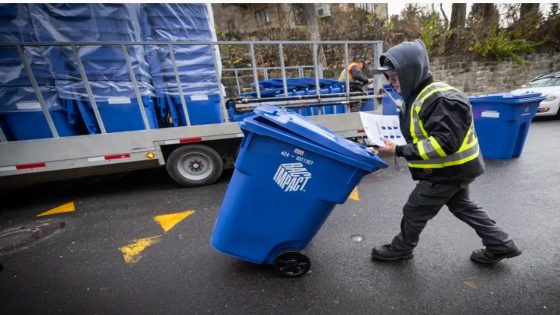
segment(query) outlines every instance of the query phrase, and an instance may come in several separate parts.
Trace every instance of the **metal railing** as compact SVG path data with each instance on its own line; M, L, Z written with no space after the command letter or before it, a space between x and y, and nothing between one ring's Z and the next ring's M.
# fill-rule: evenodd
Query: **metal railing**
M269 80L269 71L272 70L297 70L299 79L305 77L305 69L309 68L314 70L314 66L310 65L304 65L302 66L270 67L257 67L257 73L261 71L265 80ZM239 72L246 71L252 71L252 68L223 68L221 72L233 72L235 77L236 85L236 89L239 95L242 93L239 78L240 77ZM323 66L319 64L319 78L322 79L323 77ZM224 79L227 77L223 76L222 78Z
M154 41L152 42L34 42L12 43L0 43L0 47L15 47L21 60L54 139L60 137L56 128L29 62L26 58L24 52L25 47L49 47L58 46L71 48L79 70L81 79L85 88L93 110L96 121L100 129L101 134L108 134L104 125L79 52L80 47L93 46L116 46L122 48L129 76L137 99L145 130L150 130L137 80L127 47L142 46L164 46L169 48L172 66L181 99L181 105L185 115L187 126L191 126L191 121L177 65L175 58L175 46L200 45L212 47L213 60L217 75L218 84L222 84L222 76L215 48L226 45L238 46L243 45L248 46L251 57L251 68L246 69L252 72L257 98L263 101L278 103L278 98L261 98L258 70L255 54L255 45L274 45L278 47L280 67L283 85L283 94L287 98L288 94L286 69L294 68L285 66L284 53L284 47L288 45L308 45L312 46L313 65L299 66L300 75L305 68L314 68L316 93L314 97L317 102L321 103L320 79L323 67L318 63L318 45L344 45L344 65L347 70L349 63L349 45L373 45L374 63L378 67L378 58L374 58L380 55L383 49L382 41L214 41L204 42L184 41L168 42ZM345 85L345 93L329 94L329 98L333 96L345 96L341 100L345 99L347 103L355 99L373 98L370 96L355 96L350 93L350 86L349 77L347 74ZM230 121L225 102L223 90L219 86L221 108L226 122ZM6 136L0 129L0 141L6 142ZM234 71L243 69L224 69L223 71Z

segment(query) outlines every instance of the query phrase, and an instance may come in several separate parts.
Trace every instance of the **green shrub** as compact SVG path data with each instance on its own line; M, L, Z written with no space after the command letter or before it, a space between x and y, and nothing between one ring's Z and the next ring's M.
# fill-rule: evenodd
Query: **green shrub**
M521 58L519 54L526 54L534 52L537 44L528 40L520 38L516 39L512 39L509 31L503 29L498 31L494 29L482 40L476 42L468 50L481 57L493 59L504 57L510 57L517 63L521 65L527 64L527 61Z

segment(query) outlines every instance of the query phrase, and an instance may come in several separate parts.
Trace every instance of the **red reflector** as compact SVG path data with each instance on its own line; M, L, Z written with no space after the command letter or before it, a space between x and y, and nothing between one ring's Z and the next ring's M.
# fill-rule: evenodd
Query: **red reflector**
M20 170L23 169L30 169L35 168L46 167L46 164L44 163L31 163L33 164L28 164L16 165L16 169Z
M180 139L179 142L182 143L186 143L201 142L202 140L202 138L200 137L196 137L194 138L190 138Z
M122 154L108 155L104 157L106 161L107 160L110 160L124 158L130 158L130 154L126 153L128 154Z
M357 133L365 133L365 130L364 129L361 129L357 130Z

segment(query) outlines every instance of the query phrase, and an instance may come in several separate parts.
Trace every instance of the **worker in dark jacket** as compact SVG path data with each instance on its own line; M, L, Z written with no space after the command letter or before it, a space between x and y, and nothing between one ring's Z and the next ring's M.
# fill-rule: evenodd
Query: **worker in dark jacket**
M399 233L390 244L372 248L372 258L387 261L412 258L420 234L429 220L435 216L443 205L447 205L452 214L472 227L481 238L485 248L473 251L471 260L481 263L494 263L502 259L518 256L521 252L510 238L487 214L484 210L469 199L469 185L485 170L474 127L471 105L463 93L445 83L434 81L429 70L429 61L424 43L420 39L412 42L404 42L390 49L380 57L380 67L375 70L384 74L393 87L402 97L404 101L403 110L400 114L401 128L406 139L407 145L397 145L389 140L385 141L385 146L378 148L380 152L391 153L406 159L412 176L418 183L410 195L404 209Z
M340 74L338 80L340 82L345 83L348 74L349 80L349 87L350 92L360 92L363 94L367 94L367 85L373 82L373 79L368 79L363 73L366 63L364 59L358 58L354 58L347 68L343 69ZM360 111L362 104L361 100L351 102L350 106L350 110L353 112Z

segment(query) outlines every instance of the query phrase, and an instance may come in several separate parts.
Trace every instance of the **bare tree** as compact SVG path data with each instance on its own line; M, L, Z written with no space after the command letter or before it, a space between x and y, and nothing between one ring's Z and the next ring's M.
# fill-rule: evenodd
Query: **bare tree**
M460 50L461 43L461 39L464 33L465 28L466 16L466 3L453 3L452 5L451 20L449 26L449 36L446 41L445 48L446 53L451 54L457 54Z
M443 3L440 3L440 10L444 19L444 24L445 22L444 26L447 31L449 24L449 20L443 8Z
M521 4L520 13L520 20L532 19L536 16L538 16L540 3L523 3Z
M474 21L481 24L485 24L488 29L495 28L499 27L499 13L495 4L491 3L473 3L471 11L471 16Z
M464 30L465 26L466 18L466 3L453 3L452 6L451 20L449 28L451 29Z
M306 31L308 40L315 41L320 41L321 39L319 27L318 22L318 18L316 10L315 4L300 4L302 9L302 13L306 26ZM318 64L325 65L326 63L326 58L322 46L319 46L318 55Z

